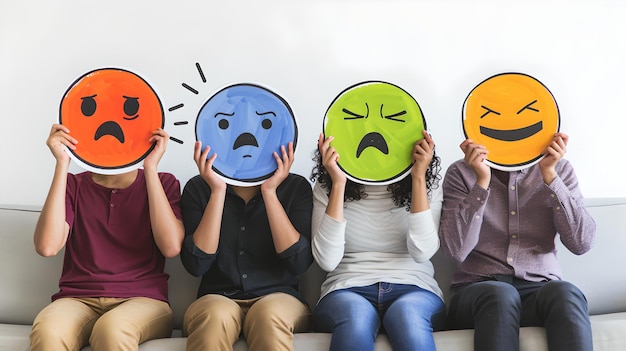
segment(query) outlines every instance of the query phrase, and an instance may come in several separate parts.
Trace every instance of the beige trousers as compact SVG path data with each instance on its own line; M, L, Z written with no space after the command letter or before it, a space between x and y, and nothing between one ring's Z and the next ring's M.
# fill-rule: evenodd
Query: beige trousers
M234 300L220 295L210 294L202 296L189 306L184 316L183 329L183 335L188 337L186 351L212 351L233 350L233 345L238 339L242 330L250 351L290 351L294 349L293 342L293 332L308 331L311 313L307 305L291 295L283 293L274 293L262 297L249 300Z
M30 336L30 351L54 351L69 350L76 351L89 343L94 351L133 351L138 350L138 344L151 339L170 337L173 325L173 312L169 305L165 302L149 298L62 298L54 301L40 311L35 319Z

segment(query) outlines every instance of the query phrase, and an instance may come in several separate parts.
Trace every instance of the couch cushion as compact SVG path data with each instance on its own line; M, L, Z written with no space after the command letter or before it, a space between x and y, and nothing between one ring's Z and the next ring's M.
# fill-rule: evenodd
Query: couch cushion
M50 302L52 294L58 291L58 282L61 272L63 253L59 253L55 257L43 258L35 252L33 240L34 229L40 212L28 209L0 209L0 243L0 257L3 263L0 267L0 280L4 286L0 291L0 323L15 324L31 324L38 312Z

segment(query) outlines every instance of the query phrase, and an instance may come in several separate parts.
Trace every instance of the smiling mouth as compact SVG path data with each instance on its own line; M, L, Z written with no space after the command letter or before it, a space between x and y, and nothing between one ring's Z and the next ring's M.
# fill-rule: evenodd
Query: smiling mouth
M485 135L485 136L504 141L516 141L524 139L534 135L542 130L543 126L542 121L540 121L534 124L523 128L510 130L498 130L485 127L481 126L480 129L481 134Z

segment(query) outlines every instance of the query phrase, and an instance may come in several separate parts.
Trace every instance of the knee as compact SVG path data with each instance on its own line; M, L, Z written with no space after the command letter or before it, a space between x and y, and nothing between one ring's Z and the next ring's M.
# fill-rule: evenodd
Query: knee
M580 289L579 289L573 284L569 282L556 280L548 282L537 291L537 301L545 304L554 308L559 308L568 309L572 307L583 309L586 314L587 308L587 302L586 298Z
M122 327L119 322L119 321L114 318L107 318L106 313L96 321L93 328L89 339L91 345L96 345L102 342L114 340L118 341L121 344L127 344L134 345L139 343L140 336L138 331L134 328Z
M248 321L254 321L255 324L270 327L274 326L282 329L289 330L302 329L298 326L303 325L308 329L309 320L311 313L307 305L306 305L296 298L288 294L280 293L273 293L265 296L253 304L246 315L244 324Z
M555 280L546 283L538 292L542 297L549 298L564 299L583 300L587 301L585 297L581 290L577 288L574 284L566 281Z
M389 314L393 320L400 323L416 324L425 327L432 327L433 321L440 322L445 318L445 306L443 300L433 293L425 290L421 290L403 295L391 304L385 314L385 320Z
M478 294L476 296L476 305L494 308L500 310L514 309L519 311L521 308L521 299L519 293L512 285L502 282L488 281L490 282L477 283L481 285L478 290Z
M368 333L373 330L377 330L380 324L380 319L374 306L368 301L360 295L350 292L341 292L335 294L329 295L324 298L317 307L314 314L314 325L316 329L320 331L331 332L337 328L347 328L356 333Z
M521 314L521 298L517 290L509 284L502 282L492 281L471 284L456 293L460 295L455 304L455 309L462 315L473 316L474 322L483 321L498 320L519 321Z
M59 349L63 343L64 337L60 332L57 326L53 326L35 322L30 333L29 337L30 341L31 349L34 350L40 349L40 346L46 345L48 346L59 345Z
M225 297L217 295L205 295L197 300L189 306L184 315L183 320L183 334L188 335L199 329L205 330L215 328L222 330L227 327L233 327L237 328L243 316L243 312L237 303Z

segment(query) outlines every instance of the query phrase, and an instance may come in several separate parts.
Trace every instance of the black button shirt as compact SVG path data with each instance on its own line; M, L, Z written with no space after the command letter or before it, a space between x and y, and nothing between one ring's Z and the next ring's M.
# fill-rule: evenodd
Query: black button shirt
M265 205L260 190L247 204L228 186L221 225L221 230L218 248L215 254L205 253L196 246L193 240L193 235L201 219L211 194L210 188L198 174L187 182L182 193L181 206L186 233L181 254L182 262L188 272L195 276L202 276L198 292L198 297L208 294L219 294L235 299L248 299L276 292L288 293L304 301L298 290L299 275L305 272L313 261L310 244L311 233L312 191L310 183L304 177L291 173L277 188L278 197L292 223L301 236L298 242L280 254L276 253L273 242Z

